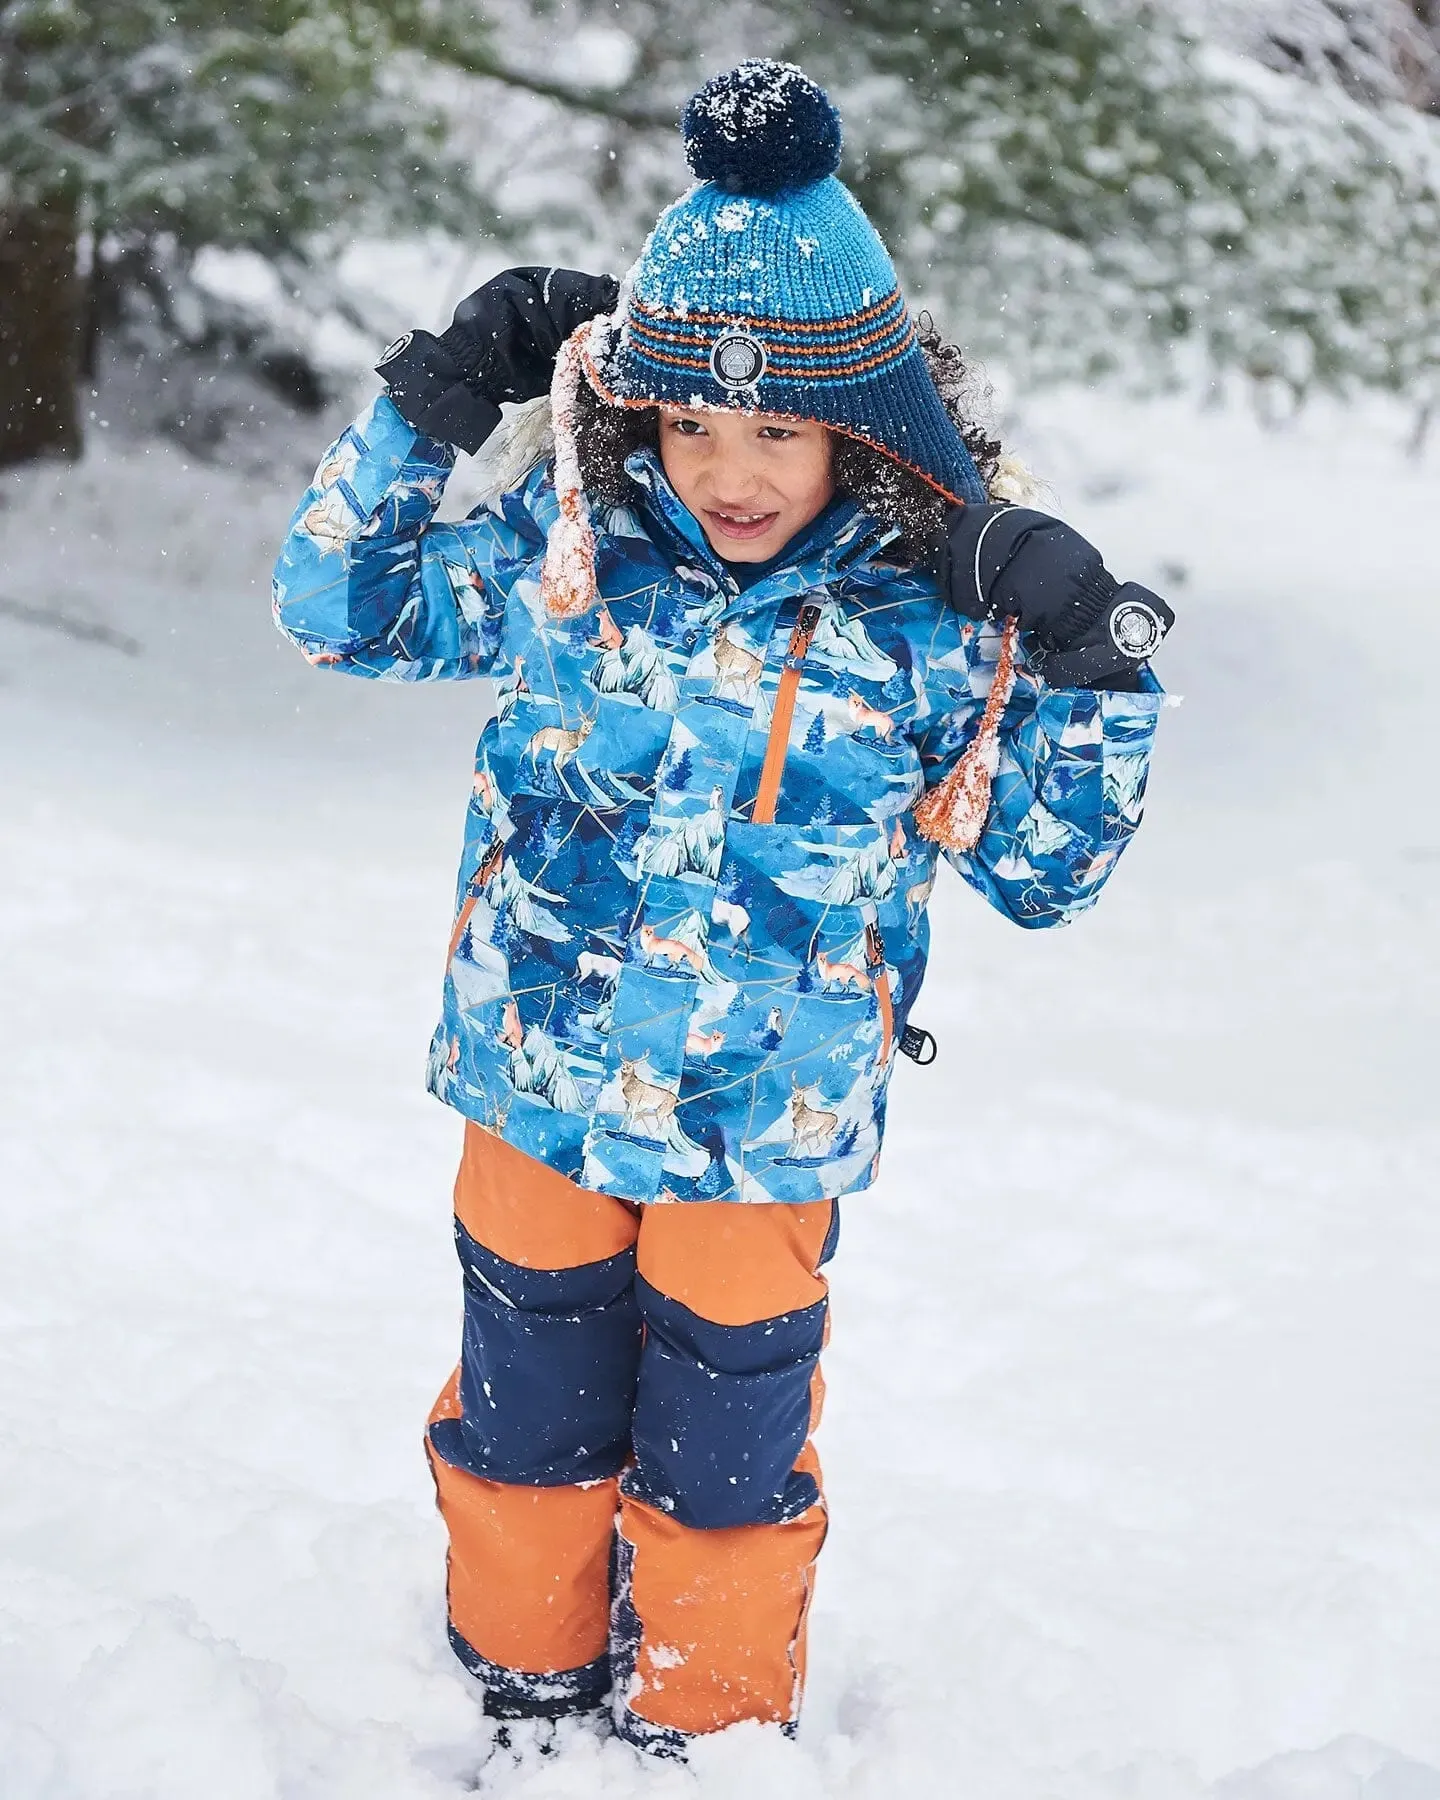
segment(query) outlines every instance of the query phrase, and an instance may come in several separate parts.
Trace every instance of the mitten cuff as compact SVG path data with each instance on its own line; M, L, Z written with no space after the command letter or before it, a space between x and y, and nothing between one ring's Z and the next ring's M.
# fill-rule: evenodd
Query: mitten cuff
M1032 655L1032 661L1048 684L1058 687L1108 688L1117 691L1137 691L1140 669L1157 648L1175 621L1173 611L1161 597L1133 582L1114 588L1109 606L1093 617L1085 642L1069 644L1065 649Z
M501 409L472 386L461 363L443 339L417 329L398 340L385 351L375 368L387 383L392 402L409 425L428 436L474 455L501 422Z
M485 359L482 346L473 332L466 327L453 322L435 339L453 360L463 377L472 382L479 382L485 371Z

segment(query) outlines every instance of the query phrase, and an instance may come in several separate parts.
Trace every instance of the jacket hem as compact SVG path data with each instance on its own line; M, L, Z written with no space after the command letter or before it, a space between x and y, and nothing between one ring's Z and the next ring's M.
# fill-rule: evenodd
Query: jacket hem
M667 1192L663 1197L640 1197L598 1184L582 1184L632 1204L650 1204L805 1205L824 1200L841 1200L864 1192L876 1184L875 1156L866 1169L863 1180L802 1198L788 1199L767 1193L763 1199L748 1200L739 1195L723 1195L711 1197L683 1196ZM504 1133L495 1129L492 1110L487 1109L483 1096L474 1096L472 1105L465 1104L472 1096L443 1091L433 1078L427 1081L427 1092L441 1104L508 1143ZM535 1158L572 1180L579 1180L579 1171ZM533 1152L520 1146L510 1146L533 1158Z

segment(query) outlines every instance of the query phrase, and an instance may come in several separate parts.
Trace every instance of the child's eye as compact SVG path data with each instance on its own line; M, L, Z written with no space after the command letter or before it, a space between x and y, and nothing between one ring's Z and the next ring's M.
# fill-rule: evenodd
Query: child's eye
M787 428L776 426L767 426L760 431L759 436L772 441L782 441L790 439L797 435L795 431Z
M669 422L671 430L682 435L703 435L704 428L698 420L687 418L681 418Z

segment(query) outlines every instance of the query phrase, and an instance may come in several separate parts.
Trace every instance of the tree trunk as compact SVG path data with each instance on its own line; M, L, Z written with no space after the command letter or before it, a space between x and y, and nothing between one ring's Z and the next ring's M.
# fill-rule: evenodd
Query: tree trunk
M77 390L79 347L79 280L76 267L77 228L74 202L58 197L47 203L0 213L0 465L19 462L47 452L78 456L83 444Z
M1440 0L1407 0L1416 22L1414 33L1401 47L1399 73L1405 97L1413 106L1440 115Z

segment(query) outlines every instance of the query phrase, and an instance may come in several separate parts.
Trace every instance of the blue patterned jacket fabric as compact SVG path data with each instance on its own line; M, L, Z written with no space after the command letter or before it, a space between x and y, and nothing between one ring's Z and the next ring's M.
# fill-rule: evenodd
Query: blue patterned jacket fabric
M758 581L739 587L648 451L630 458L638 502L597 516L599 608L576 620L553 619L540 603L540 565L557 502L548 469L461 523L434 520L455 452L415 432L383 396L326 452L277 562L276 621L311 661L365 677L412 680L494 677L499 707L480 735L440 1023L432 1045L428 1085L441 1100L583 1185L632 1201L807 1202L862 1190L875 1179L895 1050L924 978L928 904L940 852L915 831L913 803L951 770L972 735L994 672L1000 633L954 613L926 573L885 559L894 532L841 499ZM973 851L948 856L966 882L1022 927L1059 925L1092 905L1139 822L1161 689L1147 671L1139 694L1052 689L1023 666L1007 710L987 827Z

